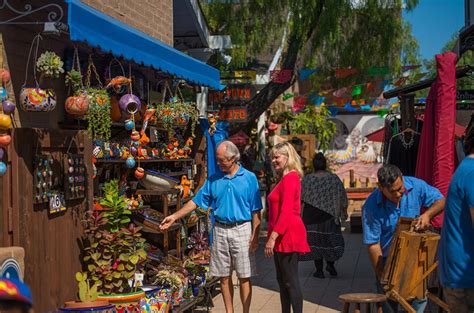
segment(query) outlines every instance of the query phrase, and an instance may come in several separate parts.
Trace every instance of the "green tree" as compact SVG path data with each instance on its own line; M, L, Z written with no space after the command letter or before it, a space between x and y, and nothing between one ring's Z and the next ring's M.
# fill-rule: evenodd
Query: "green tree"
M252 123L259 116L286 90L294 83L301 68L318 66L322 68L321 75L328 74L338 67L354 67L362 72L373 66L389 66L391 72L399 72L401 65L400 54L404 37L404 25L401 15L403 4L408 11L418 5L418 0L283 0L276 1L271 0L209 0L200 2L213 32L230 35L233 43L231 66L238 67L245 66L251 58L262 52L280 45L283 32L286 28L287 36L280 62L280 68L292 70L291 79L285 83L270 82L252 99L248 103L249 122Z

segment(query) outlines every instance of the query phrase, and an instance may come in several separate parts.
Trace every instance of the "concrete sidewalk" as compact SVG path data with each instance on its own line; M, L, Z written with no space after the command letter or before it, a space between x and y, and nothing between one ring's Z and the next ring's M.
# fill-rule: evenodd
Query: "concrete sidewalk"
M375 279L365 246L362 243L362 234L350 234L347 229L344 234L346 248L344 255L335 265L339 275L337 278L330 278L325 271L326 279L319 279L312 276L314 272L314 264L310 262L300 262L299 269L299 275L304 297L304 312L319 313L340 312L343 306L338 300L338 295L353 292L375 292ZM263 249L265 242L265 238L261 238L260 245L257 255L258 276L252 279L253 287L252 303L250 312L274 313L281 312L280 301L274 265L273 258L264 258ZM213 313L225 312L222 296L220 294L214 298ZM235 312L242 312L238 286L235 286L234 299ZM234 278L234 283L238 280Z

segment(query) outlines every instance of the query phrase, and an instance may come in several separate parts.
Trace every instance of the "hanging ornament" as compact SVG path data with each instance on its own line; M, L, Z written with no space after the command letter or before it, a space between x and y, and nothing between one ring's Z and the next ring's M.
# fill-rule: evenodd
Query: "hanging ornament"
M0 147L7 147L11 142L11 136L8 134L0 134Z
M10 81L11 78L10 73L9 71L5 69L1 69L0 71L0 75L3 83L4 84Z
M141 167L137 167L137 169L136 169L134 174L137 179L140 179L144 177L145 173L144 169Z
M1 113L0 114L0 129L5 130L10 129L12 125L12 121L9 115L8 115Z
M0 148L0 161L2 159L4 155L4 151L3 148Z
M133 157L129 157L127 158L125 163L127 168L131 168L135 167L136 163L135 159Z
M5 100L2 101L2 105L4 113L8 114L12 114L15 110L15 104L11 101L5 99Z
M139 132L134 130L134 132L133 130L130 137L132 141L136 141L136 142L140 139L140 135Z
M7 168L5 163L4 162L0 162L0 176L3 176L6 172Z
M135 124L133 120L131 119L129 119L125 121L125 129L127 130L131 130L135 128Z
M0 87L0 98L2 99L6 99L7 97L7 93L6 88L5 88L1 86Z

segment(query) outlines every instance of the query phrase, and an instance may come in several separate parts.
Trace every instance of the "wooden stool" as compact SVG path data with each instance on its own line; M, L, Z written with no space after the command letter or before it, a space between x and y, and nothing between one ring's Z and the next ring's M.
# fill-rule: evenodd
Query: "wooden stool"
M382 302L386 302L387 298L384 294L362 293L351 293L349 294L344 294L339 296L339 300L343 302L344 306L343 313L349 313L350 303L355 303L354 313L361 313L361 304L364 303L366 304L366 313L370 313L373 305L375 304L377 308L377 313L382 313Z

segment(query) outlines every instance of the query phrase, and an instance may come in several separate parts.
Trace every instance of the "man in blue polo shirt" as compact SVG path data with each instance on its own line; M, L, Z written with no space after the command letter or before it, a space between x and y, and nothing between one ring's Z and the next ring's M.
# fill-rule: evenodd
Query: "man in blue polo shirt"
M451 312L462 313L474 312L474 177L474 117L468 128L464 142L464 148L466 155L454 174L450 184L447 196L445 214L438 252L440 268L440 277L446 299Z
M256 176L244 168L238 163L240 156L238 148L231 141L222 141L216 149L216 157L218 165L222 173L217 173L208 179L193 199L184 205L182 209L165 218L160 226L161 230L166 230L178 219L185 216L198 207L211 208L215 221L213 232L213 239L210 262L210 275L214 277L220 277L221 289L227 313L233 313L233 295L232 272L234 268L240 281L240 293L244 313L249 313L251 298L251 286L250 277L255 276L256 272L255 252L258 247L260 220L260 211L263 207Z
M430 225L430 220L441 212L444 208L445 200L439 190L429 185L422 180L413 177L403 176L399 168L388 163L378 170L378 188L367 199L363 206L362 211L363 241L368 247L369 257L374 269L378 282L382 273L386 258L388 257L389 250L392 239L399 217L418 218L417 227L420 229L425 229ZM426 305L426 300L412 302L413 308L418 312L423 312ZM396 313L397 307L396 303L390 303L392 308ZM424 213L420 215L420 209L423 207L428 208ZM390 308L385 305L384 310L390 312Z

